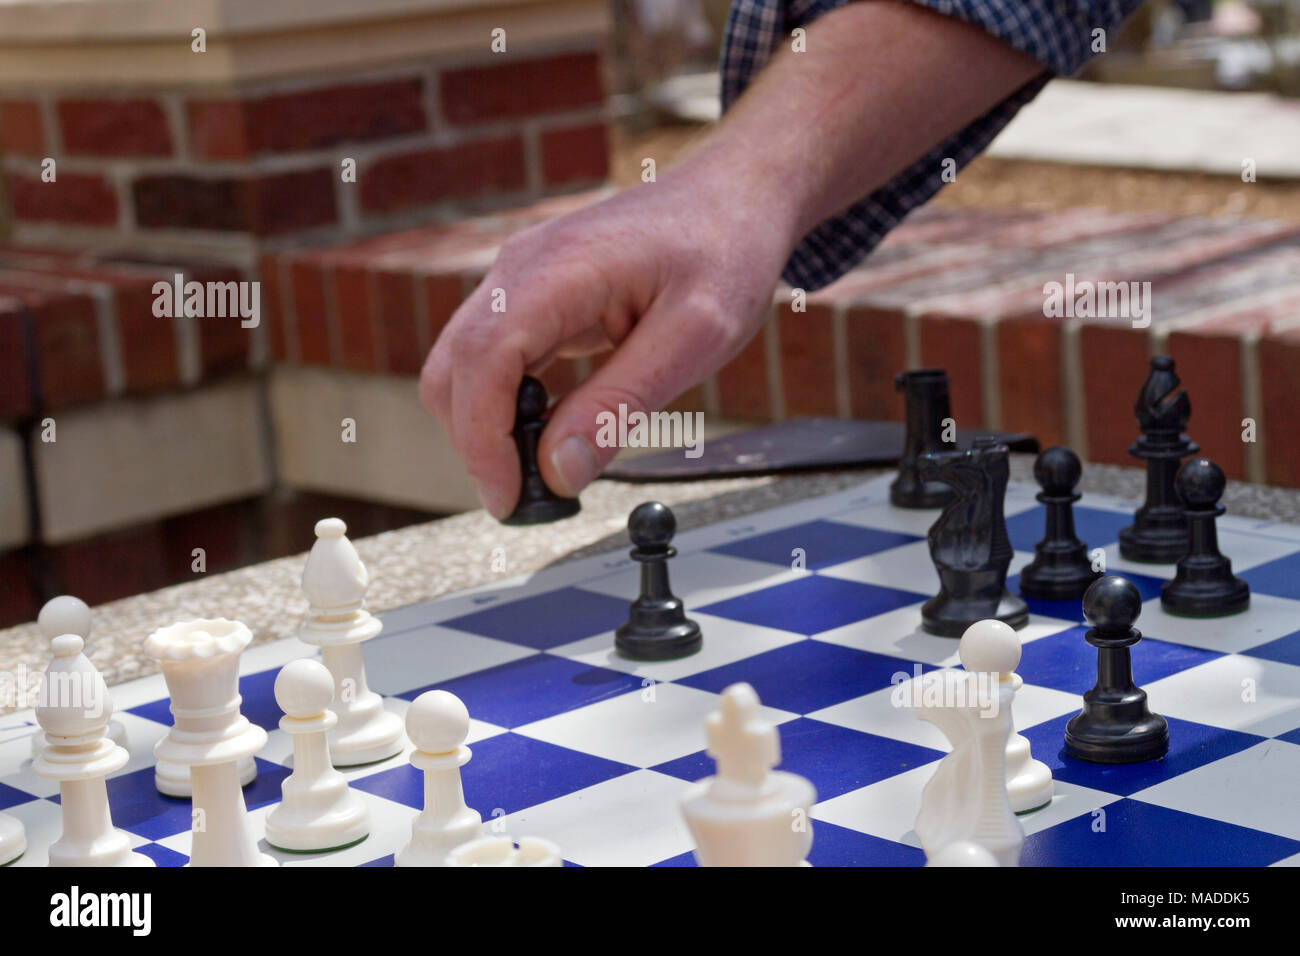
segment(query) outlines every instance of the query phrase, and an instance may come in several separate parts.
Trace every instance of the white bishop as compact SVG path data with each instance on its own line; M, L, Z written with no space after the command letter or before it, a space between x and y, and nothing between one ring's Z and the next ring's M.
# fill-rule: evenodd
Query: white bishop
M310 604L308 621L298 630L301 641L321 647L321 659L335 680L334 710L339 721L328 733L329 755L334 766L352 766L383 760L400 752L405 744L401 717L384 709L382 698L368 688L361 644L379 634L383 625L365 609L364 601L369 582L367 570L346 534L346 524L338 518L325 518L315 525L317 540L310 552L302 578L302 588Z
M49 865L63 867L154 866L154 860L131 850L128 834L113 827L107 795L106 776L124 766L129 758L127 751L105 736L113 706L102 677L83 653L84 640L76 634L64 634L51 641L53 657L41 681L36 716L47 742L32 768L38 775L59 781L63 829L61 837L49 849Z
M66 634L74 634L82 638L88 657L92 624L90 608L80 599L70 595L59 595L44 604L37 618L37 623L44 637L49 641ZM125 730L118 720L109 720L106 736L121 747L127 747ZM32 758L38 758L45 743L45 733L39 729L32 734Z

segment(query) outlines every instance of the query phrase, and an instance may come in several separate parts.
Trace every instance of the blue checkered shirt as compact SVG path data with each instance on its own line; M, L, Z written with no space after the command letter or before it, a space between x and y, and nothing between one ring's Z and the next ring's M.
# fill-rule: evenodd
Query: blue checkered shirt
M1053 75L1073 75L1092 54L1093 30L1103 28L1108 37L1143 0L910 0L940 13L956 17L978 26L1043 64L1045 72L962 130L941 143L880 188L835 217L818 225L797 244L782 276L791 286L811 290L827 285L864 259L886 234L914 208L927 202L942 186L942 160L952 158L959 169L981 152L1027 101L1031 100ZM852 0L734 0L721 53L722 103L728 109L795 29Z

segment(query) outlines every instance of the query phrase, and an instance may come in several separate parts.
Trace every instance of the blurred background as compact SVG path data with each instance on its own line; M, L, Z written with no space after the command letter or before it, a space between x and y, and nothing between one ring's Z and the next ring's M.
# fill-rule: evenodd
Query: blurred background
M338 514L357 538L478 506L463 472L415 397L415 375L439 330L512 231L641 180L646 157L664 169L718 118L717 56L728 0L316 0L312 3L167 0L0 0L0 627L30 620L50 595L73 592L93 605L306 549L317 517ZM935 209L1053 212L1084 207L1182 217L1233 216L1300 224L1300 0L1150 0L1079 78L1059 82L942 193ZM801 413L798 382L764 386L745 371L753 355L679 401L717 421L765 421ZM1300 464L1245 454L1231 475L1297 486ZM155 283L202 283L207 308L160 314ZM252 290L256 320L212 312L211 288ZM828 397L825 413L897 418L902 408ZM561 395L595 367L584 359L547 370L550 391ZM1130 422L1117 442L1092 434L1089 458L1124 462ZM997 422L977 395L966 421L1017 427L1004 407ZM794 371L807 357L774 326L772 342ZM1271 242L1295 243L1294 224L1262 229ZM1270 246L1270 277L1296 266ZM1241 156L1261 157L1259 174L1243 179ZM1233 141L1240 123L1259 140L1248 150ZM1063 115L1085 125L1087 136L1058 128ZM1135 384L1124 380L1117 407L1130 407Z

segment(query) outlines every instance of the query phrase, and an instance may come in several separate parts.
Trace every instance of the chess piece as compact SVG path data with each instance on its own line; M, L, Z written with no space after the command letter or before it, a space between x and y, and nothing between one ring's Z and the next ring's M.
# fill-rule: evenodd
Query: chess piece
M188 766L161 759L156 761L154 776L156 789L163 795L179 799L189 799L192 795L192 783ZM236 771L240 787L246 787L257 777L257 768L255 760L250 756L238 760Z
M926 861L925 867L998 867L998 861L990 852L978 844L971 841L959 840L941 849Z
M1078 456L1065 446L1054 446L1040 453L1035 462L1034 475L1042 490L1036 497L1046 507L1045 536L1035 547L1035 559L1020 571L1020 592L1023 597L1042 600L1078 600L1101 573L1092 568L1086 544L1075 535L1073 504L1082 496L1074 490L1081 476L1081 466Z
M662 660L680 658L697 652L702 647L702 635L698 624L685 616L683 601L673 595L670 587L667 562L677 553L670 543L676 529L675 518L670 509L658 502L646 502L634 509L628 520L629 535L634 547L630 553L631 558L641 563L640 594L630 606L629 619L615 630L617 654L633 660Z
M316 542L310 552L302 578L302 588L309 602L309 616L298 632L298 639L321 648L321 659L335 679L334 710L339 722L328 731L329 752L334 767L345 767L375 762L397 755L405 745L401 717L384 709L382 697L368 688L361 644L379 634L383 624L365 609L365 595L369 585L368 573L351 541L346 537L346 524L338 518L324 518L315 525Z
M682 812L697 846L695 856L699 865L710 867L751 866L805 866L812 839L810 811L817 798L812 783L793 773L772 770L781 762L780 742L776 728L761 716L759 697L749 684L737 683L722 691L719 711L710 714L707 721L708 754L717 762L717 775L700 780L687 789L682 798Z
M1171 563L1186 554L1189 540L1187 520L1174 488L1174 478L1182 459L1200 450L1183 432L1190 416L1190 404L1186 391L1177 389L1180 383L1170 356L1156 356L1149 361L1151 369L1134 407L1141 431L1139 439L1129 450L1130 455L1147 461L1146 503L1136 511L1134 523L1119 532L1120 553L1126 560L1155 563Z
M533 837L522 837L517 844L507 836L489 836L476 839L455 848L447 855L447 867L559 867L564 864L559 849L553 842Z
M1006 530L1003 504L1009 477L1008 448L992 438L979 438L968 451L923 455L918 462L922 479L943 481L955 494L928 532L929 549L941 582L940 592L922 606L922 629L940 636L960 637L973 623L990 618L1000 620L1019 630L1028 622L1028 608L1024 600L1010 593L1004 586L1013 552Z
M544 419L548 403L546 391L541 382L530 376L524 376L518 391L514 435L521 468L521 489L516 508L502 523L510 525L527 525L552 522L579 513L579 499L559 497L543 482L538 463L538 446L546 423Z
M446 866L449 851L481 836L481 815L465 804L460 768L471 760L471 751L464 743L469 733L469 714L462 701L447 691L436 690L423 693L411 704L406 716L407 732L416 749L410 756L411 765L424 773L424 809L413 821L411 839L395 856L395 867Z
M253 639L250 630L240 622L223 619L178 622L153 632L145 642L144 651L160 663L171 699L175 723L167 735L154 746L157 758L188 768L192 787L193 822L190 866L277 866L275 858L260 852L250 824L239 780L238 760L251 757L267 743L267 732L239 713L238 672L240 654Z
M1010 658L1005 629L982 622L963 634L960 651L967 672L941 670L926 678L939 686L926 690L918 717L936 725L950 741L953 750L941 760L924 789L914 829L931 866L953 865L953 858L966 859L968 865L987 865L990 857L1000 866L1017 866L1025 832L1011 807L1007 783L1007 751L1013 730L1011 708L1014 688L1002 672L974 670L984 666L1003 666ZM979 850L964 845L973 843Z
M44 604L37 618L37 625L48 642L65 634L74 634L82 638L86 655L90 656L90 636L92 624L90 608L81 600L71 595L61 595L54 598ZM127 748L125 729L119 720L111 719L106 732L107 738L120 747ZM31 737L33 759L38 758L45 744L45 733L38 728Z
M39 775L59 782L63 830L59 839L49 849L49 865L59 867L94 867L155 866L153 859L132 851L128 834L112 825L106 785L106 775L122 768L130 758L126 750L105 737L113 705L102 677L84 654L84 640L71 632L51 640L53 657L41 681L36 718L47 740L32 769Z
M1024 682L1014 671L1021 657L1021 640L1013 629L1000 620L984 620L971 625L962 637L959 652L963 666L968 672L996 674L999 683L1009 685L1012 691L1012 701ZM1042 808L1051 802L1055 786L1050 770L1044 763L1032 758L1029 740L1015 730L1013 717L1006 753L1006 780L1009 802L1014 813L1021 814Z
M953 499L954 493L946 484L935 479L922 479L918 467L919 458L927 454L956 449L956 443L943 441L944 424L951 421L948 377L942 369L927 368L900 372L894 378L895 389L905 394L906 434L897 476L890 487L890 500L895 506L920 509L942 507Z
M282 800L266 818L266 840L272 847L295 852L316 852L347 847L364 840L370 831L369 812L359 796L349 788L346 778L330 764L326 732L337 723L337 717L329 708L335 690L333 677L324 665L312 658L289 662L276 677L273 694L285 715L279 722L280 729L293 736L293 773L282 782Z
M1218 617L1246 611L1250 602L1250 590L1247 582L1233 575L1231 561L1219 550L1216 521L1225 510L1219 503L1227 482L1221 468L1207 458L1197 458L1184 464L1175 478L1175 489L1184 506L1189 525L1190 539L1188 552L1178 561L1175 577L1161 587L1161 604L1166 613L1192 617Z
M1077 759L1099 763L1133 763L1159 758L1167 752L1169 741L1168 727L1164 718L1149 711L1146 692L1133 683L1130 648L1141 639L1141 633L1132 625L1140 614L1142 602L1139 590L1129 581L1116 575L1106 575L1093 584L1083 597L1083 614L1092 626L1085 636L1086 641L1098 649L1097 680L1095 686L1084 694L1082 711L1068 722L1065 737L1065 754Z
M10 814L0 812L0 866L6 865L20 858L27 849L27 844L25 828L22 821Z

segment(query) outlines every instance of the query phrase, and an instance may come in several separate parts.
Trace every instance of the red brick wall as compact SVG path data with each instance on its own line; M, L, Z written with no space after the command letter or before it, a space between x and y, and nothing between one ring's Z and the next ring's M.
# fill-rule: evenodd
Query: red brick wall
M483 63L423 63L391 68L385 76L325 74L293 85L195 91L161 90L119 96L74 92L0 92L0 163L18 227L37 226L83 239L89 231L127 233L132 247L168 252L176 232L222 237L337 239L434 213L441 207L530 202L550 193L602 183L608 168L602 54L592 51L485 53ZM58 163L55 182L42 182L42 160L48 156ZM356 182L343 182L343 160L356 161Z

